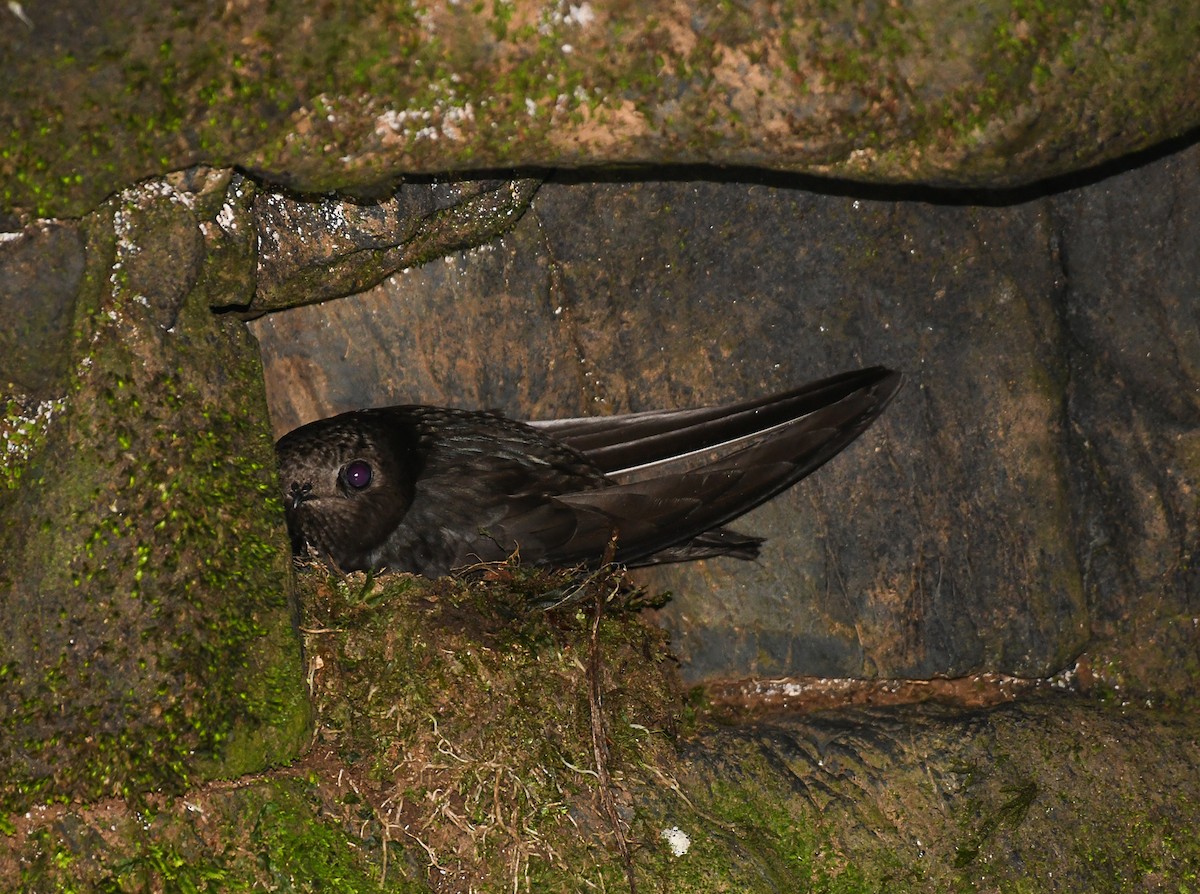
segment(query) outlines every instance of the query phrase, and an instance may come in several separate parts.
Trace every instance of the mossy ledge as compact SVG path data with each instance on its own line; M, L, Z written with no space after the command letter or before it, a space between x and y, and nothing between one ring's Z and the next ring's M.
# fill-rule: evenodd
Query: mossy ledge
M308 703L302 688L300 645L289 606L289 567L258 353L241 323L210 313L213 294L253 280L253 254L230 249L231 221L246 210L247 192L218 171L195 190L158 180L127 189L83 221L88 260L74 310L66 392L39 415L22 451L6 453L6 488L0 492L0 612L8 628L0 644L0 805L11 812L46 803L181 790L199 779L236 776L293 758L308 732ZM10 397L10 414L26 404ZM226 227L211 226L219 213Z
M610 571L584 578L501 567L464 580L431 582L405 576L339 578L317 568L300 575L307 678L317 723L307 755L290 767L146 800L135 808L118 801L39 808L6 820L7 857L0 848L0 888L30 891L249 890L365 892L571 892L636 890L673 892L1094 891L1139 890L1159 879L1193 885L1200 876L1200 847L1184 831L1200 818L1196 720L1065 696L974 712L928 706L768 718L728 727L704 711L697 693L682 692L662 633L631 610L641 598ZM1136 769L1151 755L1180 785L1161 792ZM593 729L602 729L608 783L602 786ZM1125 805L1096 818L1085 809L1098 803Z
M644 2L629 6L497 0L493 3L356 2L332 8L313 3L215 8L198 3L137 1L109 10L91 4L25 5L26 24L8 9L0 38L7 88L0 96L0 206L27 216L66 217L88 212L115 190L150 174L200 163L240 167L304 192L368 186L402 173L617 165L646 162L761 166L876 182L924 182L948 186L1014 186L1097 164L1186 132L1198 124L1196 4L1169 0L1132 4L906 0L864 7L809 0L770 4Z

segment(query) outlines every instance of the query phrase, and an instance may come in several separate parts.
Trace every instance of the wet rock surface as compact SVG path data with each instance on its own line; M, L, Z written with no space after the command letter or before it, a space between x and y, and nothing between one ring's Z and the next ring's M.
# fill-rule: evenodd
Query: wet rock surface
M707 710L696 693L683 700L660 632L620 607L629 594L612 575L585 582L500 566L488 580L424 582L402 577L337 579L312 568L301 578L306 674L316 718L312 746L304 758L284 770L195 787L179 799L40 806L11 822L0 858L0 883L11 890L123 889L153 882L167 889L277 887L307 890L468 892L516 889L571 892L591 888L710 892L1007 890L1037 879L1038 891L1151 891L1189 883L1200 870L1193 829L1200 799L1196 718L1065 693L1041 693L990 709L968 708L963 701L762 715L736 722ZM576 603L548 613L527 611L528 596L558 591L564 584L583 591ZM592 737L603 732L603 775Z
M751 812L760 803L785 804L784 829L793 823L827 837L832 853L819 850L811 859L836 874L837 853L847 860L842 882L866 890L1001 890L1035 878L1037 891L1152 891L1192 878L1200 867L1185 840L1198 808L1195 772L1200 760L1193 719L1097 705L1062 695L974 713L934 706L774 718L708 735L683 752L690 771L680 775L697 800L736 798ZM1163 786L1146 778L1147 765L1181 783ZM763 874L772 873L770 854L754 854ZM1132 852L1148 855L1145 863L1130 862ZM863 856L872 864L864 873Z
M491 239L511 227L526 209L540 181L529 178L518 180L405 183L382 200L371 202L336 196L305 199L278 192L259 192L254 205L255 228L260 235L255 298L246 307L231 307L251 314L329 300L365 290L397 271Z
M5 7L0 47L8 88L0 97L6 152L0 160L0 207L22 219L86 214L105 197L146 176L200 164L241 168L268 182L313 195L337 189L371 190L403 173L642 164L709 164L786 169L873 182L987 187L1026 184L1117 158L1200 127L1200 82L1195 37L1200 11L1188 0L1040 6L969 0L909 0L865 7L823 3L706 5L654 0L627 7L588 3L411 4L361 2L337 9L314 3L213 8L203 3L138 1L116 11L76 2L47 7L30 3Z
M0 810L17 812L38 803L178 790L196 779L250 772L293 757L303 741L309 714L299 678L300 656L290 614L287 548L275 499L273 451L265 431L261 365L242 323L210 312L214 296L253 272L237 237L251 186L216 171L193 189L174 177L132 187L69 230L35 228L4 244L4 255L28 272L24 248L47 249L38 263L58 262L79 289L47 307L57 318L36 337L13 342L4 367L21 375L36 360L43 375L25 375L32 392L6 387L4 475L0 498L0 614L6 619L0 657ZM63 282L53 271L44 280L28 275L15 299L33 304L46 286ZM39 400L64 369L68 379Z
M922 676L986 671L1048 677L1088 653L1092 671L1111 682L1185 697L1195 684L1197 582L1192 557L1200 524L1193 499L1198 421L1196 147L1111 178L1014 204L966 205L805 191L771 177L759 182L546 183L517 227L499 241L399 274L357 298L263 318L252 325L263 349L276 434L319 416L368 405L422 402L489 408L526 418L696 405L759 394L854 366L883 363L905 371L907 384L881 420L861 440L810 479L738 524L770 541L754 565L725 560L646 573L648 585L677 594L662 612L690 679L745 675ZM1147 653L1167 645L1162 661Z
M865 8L535 5L308 7L7 5L0 166L0 374L6 409L0 432L0 888L7 890L477 890L617 890L1010 890L1183 890L1197 880L1197 734L1200 483L1200 226L1197 112L1194 3L1049 9L915 3ZM524 608L546 594L511 568L485 582L341 581L290 569L268 430L363 404L429 400L541 417L729 400L880 361L905 371L908 386L877 427L801 487L741 523L772 540L761 563L717 562L645 575L648 593L674 592L655 619L671 633L682 681L657 629L571 605L552 618ZM771 676L785 697L711 709L748 677ZM821 713L778 712L798 686ZM847 177L816 182L760 166Z

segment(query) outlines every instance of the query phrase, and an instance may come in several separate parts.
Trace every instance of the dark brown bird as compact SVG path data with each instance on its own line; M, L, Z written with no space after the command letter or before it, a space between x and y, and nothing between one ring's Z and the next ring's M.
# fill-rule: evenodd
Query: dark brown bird
M434 577L477 562L502 560L515 553L526 563L560 567L600 563L615 536L615 561L634 566L726 555L746 559L757 556L762 539L733 532L723 526L795 484L846 447L874 421L901 384L899 373L876 367L833 377L765 398L724 406L523 423L492 413L422 406L399 406L350 412L304 425L277 441L287 521L294 549L299 553L310 547L344 571L391 569Z

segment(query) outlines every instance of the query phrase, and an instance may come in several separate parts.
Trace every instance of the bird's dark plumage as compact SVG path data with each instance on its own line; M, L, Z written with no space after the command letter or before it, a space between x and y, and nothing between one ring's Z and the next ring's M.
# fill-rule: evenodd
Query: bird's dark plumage
M311 546L345 571L391 569L438 577L456 567L518 555L527 563L555 566L599 563L615 534L617 561L634 566L726 555L753 559L762 541L722 527L796 483L842 450L872 423L900 386L900 374L877 367L835 376L782 394L726 406L525 423L491 413L421 406L403 406L355 411L307 424L285 435L277 444L289 532L297 552Z

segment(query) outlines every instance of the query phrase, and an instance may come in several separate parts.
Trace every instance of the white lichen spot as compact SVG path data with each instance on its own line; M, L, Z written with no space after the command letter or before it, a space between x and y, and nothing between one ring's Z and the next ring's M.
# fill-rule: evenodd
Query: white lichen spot
M456 142L464 138L460 125L475 121L474 106L469 102L460 106L446 106L443 112L441 130L442 134L448 139Z
M216 217L216 222L223 231L230 234L238 232L238 217L234 205L227 200L222 206Z
M321 213L326 229L331 232L346 232L352 229L347 221L344 204L340 201L327 200L322 203Z
M458 102L455 85L460 79L452 75L448 81L430 84L431 92L439 95L430 108L397 110L391 109L384 110L375 118L374 132L386 145L395 143L397 137L404 141L437 140L443 137L452 141L464 140L463 125L475 121L475 106L469 102Z
M537 106L534 100L528 97L524 100L526 112L529 117L535 117L537 112Z
M563 20L564 24L573 25L580 27L585 27L595 21L596 15L590 3L585 2L577 5L573 4L569 5L568 12L564 15Z
M19 482L21 468L44 438L53 417L66 406L66 397L40 401L35 404L21 396L9 396L6 402L6 411L0 423L0 485L9 489L15 488Z
M691 840L687 834L677 827L671 827L666 829L662 830L661 835L671 852L673 856L678 857L685 855L690 848Z
M540 35L550 35L556 28L564 26L573 27L585 27L593 22L597 18L591 5L587 2L580 4L567 4L565 12L561 11L561 6L552 10L548 14L544 14L538 28Z
M432 10L423 8L416 12L416 16L419 27L427 36L433 36L437 31L436 22Z
M374 131L380 137L401 131L408 116L408 111L397 111L393 109L387 109L375 118Z

